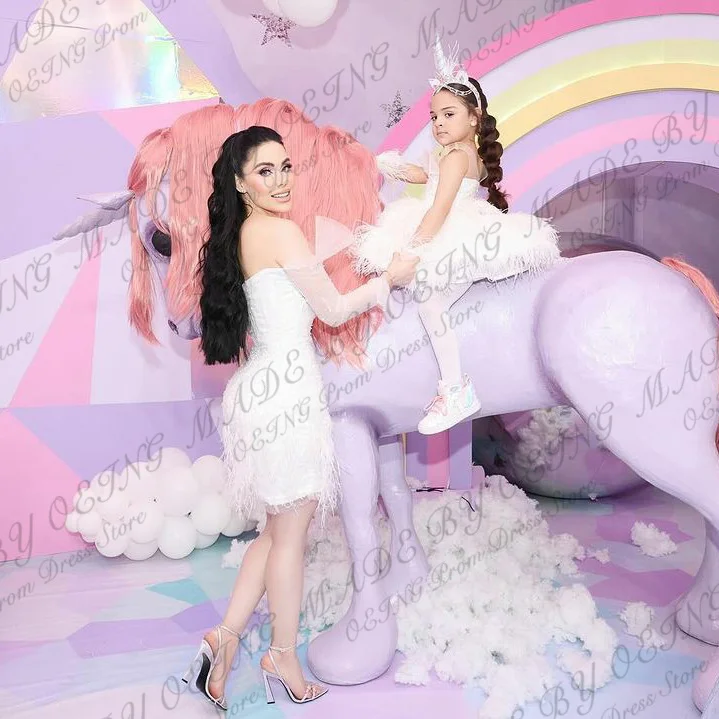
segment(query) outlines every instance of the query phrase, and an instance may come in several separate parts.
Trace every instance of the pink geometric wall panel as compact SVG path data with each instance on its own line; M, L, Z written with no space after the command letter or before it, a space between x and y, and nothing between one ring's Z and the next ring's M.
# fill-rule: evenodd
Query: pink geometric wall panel
M6 409L0 413L0 455L3 459L3 473L12 484L12 491L7 491L0 505L0 540L9 560L20 558L20 563L29 557L68 551L86 546L78 535L68 533L64 528L65 507L71 504L74 495L82 478L75 473Z
M135 147L139 147L141 143L148 134L158 128L171 126L179 116L189 113L208 105L215 105L219 102L217 98L202 100L130 108L97 113L104 120ZM113 188L118 190L122 188Z
M34 359L18 386L10 406L37 406L87 404L90 400L90 395L99 275L101 257L96 254L79 267L76 279L40 344Z

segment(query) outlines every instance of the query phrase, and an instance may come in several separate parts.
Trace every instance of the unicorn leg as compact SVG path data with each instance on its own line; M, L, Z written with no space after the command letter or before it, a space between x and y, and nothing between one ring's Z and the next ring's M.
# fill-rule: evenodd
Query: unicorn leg
M413 495L406 482L404 466L404 453L401 434L379 441L380 474L380 493L388 515L391 531L390 558L390 567L385 583L388 591L401 593L418 578L426 578L430 568L424 550L416 533L413 520Z
M396 617L392 611L384 581L388 564L375 523L375 513L378 497L378 449L375 434L371 426L362 419L348 415L334 416L333 429L335 448L341 469L342 495L341 514L352 563L352 584L354 591L350 607L345 616L311 642L308 651L308 665L317 678L330 684L349 685L364 683L380 676L387 671L394 657L398 636Z
M719 627L714 624L719 617L719 496L716 488L719 481L719 460L713 434L717 425L707 422L705 427L697 427L692 431L678 427L667 399L667 407L658 407L638 418L636 408L614 404L609 415L597 421L596 403L592 407L576 396L569 395L570 401L597 435L603 438L607 448L651 484L686 503L704 517L706 530L706 542L703 562L690 589L678 600L675 616L676 625L688 635L710 644L719 645ZM682 397L689 407L702 405L700 399ZM693 387L687 387L684 394L689 395ZM712 385L707 391L717 392ZM683 407L675 398L675 406ZM656 446L662 446L662 452L657 451Z
M709 661L700 665L701 672L692 685L692 699L697 709L702 712L702 719L719 719L719 651L716 651Z
M719 531L707 520L706 525L706 542L703 560L691 589L678 602L676 612L677 625L687 634L712 645L719 645Z
M535 323L538 352L544 370L611 452L652 485L690 505L705 518L707 527L705 559L692 587L680 601L675 623L685 632L711 644L719 644L719 629L712 622L719 617L719 458L715 441L719 417L717 410L718 324L712 305L678 273L636 255L625 273L615 278L579 272L558 272L547 289Z
M695 509L705 519L706 541L703 561L692 586L678 601L675 617L677 626L687 634L707 643L719 645L719 627L714 624L719 618L719 495L717 488L719 481L719 458L714 440L716 422L708 422L688 432L676 419L677 406L681 412L687 407L702 407L702 398L691 395L704 392L716 394L712 374L706 380L686 387L671 406L668 398L665 406L658 406L648 412L638 413L636 407L616 402L599 421L595 403L589 404L575 394L568 393L570 401L597 435L603 438L606 447L647 481Z

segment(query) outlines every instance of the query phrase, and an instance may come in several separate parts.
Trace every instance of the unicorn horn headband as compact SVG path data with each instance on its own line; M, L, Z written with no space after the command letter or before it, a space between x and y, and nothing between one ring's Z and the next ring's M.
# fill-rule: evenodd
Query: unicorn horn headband
M436 73L435 78L430 79L429 83L435 94L442 89L446 89L456 95L463 96L473 94L477 101L477 107L482 108L479 94L474 85L470 83L468 74L459 62L459 48L457 44L451 49L449 57L445 56L439 36L437 34L434 45L434 54ZM451 87L450 84L460 84L466 86L468 90L461 90Z

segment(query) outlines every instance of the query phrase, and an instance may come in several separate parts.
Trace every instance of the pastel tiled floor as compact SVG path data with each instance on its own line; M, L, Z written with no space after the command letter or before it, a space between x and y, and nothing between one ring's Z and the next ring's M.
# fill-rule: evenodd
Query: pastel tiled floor
M185 560L171 561L158 554L142 563L90 554L70 567L62 555L36 559L21 569L10 563L0 570L0 599L16 594L13 604L0 603L0 717L23 719L191 719L216 715L215 710L175 681L193 658L201 632L220 620L236 571L221 568L221 559L231 541L224 538L207 550L197 551ZM638 641L627 635L617 615L628 601L644 601L655 608L657 628L670 617L675 600L690 586L703 552L704 524L698 513L648 485L623 498L571 502L541 501L552 533L570 532L588 549L608 548L612 560L607 565L591 558L580 563L581 577L630 654L629 662L617 661L614 680L593 695L572 687L567 676L557 671L558 686L540 701L516 711L513 718L563 717L696 719L699 715L691 703L691 674L714 649L680 633L665 633L667 644L653 659L637 660ZM319 702L297 707L280 694L276 705L266 705L255 653L253 663L244 655L229 684L230 717L266 718L303 716L324 719L386 718L477 717L483 693L434 680L424 687L395 685L393 669L378 680L356 687L334 687ZM679 551L665 558L649 558L629 543L629 531L636 520L652 522L675 540Z

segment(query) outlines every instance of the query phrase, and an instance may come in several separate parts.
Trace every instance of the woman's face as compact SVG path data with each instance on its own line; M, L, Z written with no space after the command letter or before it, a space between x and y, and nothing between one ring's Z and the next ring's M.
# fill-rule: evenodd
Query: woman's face
M291 163L284 146L276 142L267 142L260 145L253 150L242 169L243 177L237 179L237 187L240 192L245 191L244 197L250 206L270 214L285 213L291 211L293 195L294 176Z
M446 146L456 142L462 142L474 137L477 125L477 118L476 113L471 113L465 104L450 91L443 89L438 92L432 97L430 115L432 123L432 134L440 145Z

